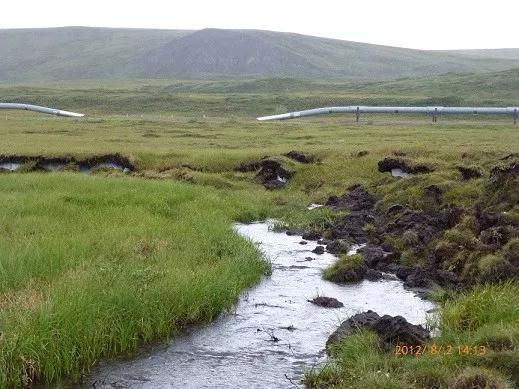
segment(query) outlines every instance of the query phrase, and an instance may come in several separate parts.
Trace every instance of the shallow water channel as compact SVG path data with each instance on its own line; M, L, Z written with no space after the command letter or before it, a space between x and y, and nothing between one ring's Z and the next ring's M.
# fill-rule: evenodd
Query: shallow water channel
M130 168L116 162L110 161L106 161L95 164L91 166L83 165L79 165L79 171L83 173L90 173L95 170L100 169L110 169L123 171L125 173L129 172ZM66 167L67 163L55 162L43 162L38 165L42 171L54 172L62 170ZM4 162L0 164L0 171L4 170L14 172L19 171L23 164L18 162Z
M263 279L260 284L244 293L232 313L223 314L213 323L193 329L187 334L174 338L169 344L157 347L133 359L105 363L97 367L85 382L87 386L102 388L279 388L294 387L290 380L299 385L304 371L325 359L324 347L327 338L343 320L356 313L371 309L380 314L401 315L414 324L425 323L426 311L434 307L432 303L422 300L412 292L404 289L401 282L396 280L366 281L352 285L339 285L323 280L321 276L322 269L337 259L331 254L316 255L311 252L316 246L315 241L301 245L301 237L270 231L268 223L236 224L235 231L256 243L272 263L272 275ZM344 303L344 307L339 309L322 308L307 301L319 295L334 297ZM315 258L309 262L308 257Z

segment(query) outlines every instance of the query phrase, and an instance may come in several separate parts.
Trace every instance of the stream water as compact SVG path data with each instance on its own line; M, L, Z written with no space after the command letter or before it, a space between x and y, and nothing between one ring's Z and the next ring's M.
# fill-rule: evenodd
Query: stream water
M10 162L6 162L4 163L0 163L0 170L16 171L17 170L21 167L21 164L19 163Z
M394 177L398 177L405 178L409 176L409 173L404 172L402 169L398 168L393 168L395 169L391 169L391 175Z
M111 169L123 171L125 173L129 172L130 168L115 162L108 161L106 162L101 162L94 165L93 166L79 165L79 171L83 173L90 173L97 169ZM53 172L58 171L63 169L66 165L65 163L55 162L44 162L40 164L40 168L46 171ZM23 163L13 162L6 162L4 163L0 163L0 170L7 170L13 172L18 171L22 167Z
M321 275L322 269L337 259L331 254L316 255L310 252L316 247L315 241L300 245L301 237L270 231L268 223L236 224L235 231L256 243L272 263L272 275L263 279L259 284L242 295L232 313L223 314L213 323L193 329L187 334L174 338L169 344L153 348L133 359L108 362L99 365L85 381L85 386L99 388L292 388L293 382L299 385L304 371L323 361L325 357L324 348L326 340L342 321L354 314L371 309L380 314L401 315L414 324L424 324L427 310L433 309L433 304L423 300L403 288L402 283L396 280L366 281L351 285L339 285L323 280ZM307 301L319 295L334 297L344 303L344 307L339 309L322 308Z

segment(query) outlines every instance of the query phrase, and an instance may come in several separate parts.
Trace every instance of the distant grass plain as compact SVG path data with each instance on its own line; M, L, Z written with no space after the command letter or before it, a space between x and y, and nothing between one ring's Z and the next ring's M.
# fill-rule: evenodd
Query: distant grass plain
M88 114L85 119L71 120L20 112L0 112L0 155L85 156L119 153L129 157L138 169L129 175L105 170L89 176L76 173L0 173L1 221L0 260L0 386L14 387L35 382L60 382L64 377L76 381L100 359L131 353L140 345L167 337L198 321L206 321L232 305L242 289L253 284L270 269L254 246L232 233L232 223L274 217L288 224L304 226L325 223L333 216L325 209L306 211L309 202L324 202L328 196L342 193L352 184L361 183L371 188L382 187L387 200L412 195L410 186L449 181L451 189L445 194L461 204L469 202L479 183L456 187L456 167L464 153L468 162L480 165L518 151L519 133L511 118L445 117L434 124L426 116L363 116L358 124L352 116L327 116L287 122L258 123L255 116L327 105L373 104L386 105L518 105L519 90L505 72L463 76L448 75L430 79L404 79L385 83L313 82L290 79L239 80L192 80L92 81L0 86L0 100L53 106ZM269 192L254 182L252 174L235 172L238 164L268 155L278 159L297 173L284 190ZM406 153L412 160L434 164L436 171L427 178L414 177L405 184L377 171L377 161L395 152ZM355 374L366 374L364 382L382 384L381 377L369 378L386 361L382 358L366 362L367 372L342 370L345 379L308 378L308 383L345 386ZM302 165L282 156L292 149L316 155L321 162ZM416 377L401 373L402 379L390 381L395 387ZM456 372L459 367L454 360L449 368ZM510 294L499 294L511 305ZM450 323L451 336L455 337L456 326ZM408 363L402 369L420 369ZM372 338L358 338L361 345ZM359 151L369 151L360 159Z

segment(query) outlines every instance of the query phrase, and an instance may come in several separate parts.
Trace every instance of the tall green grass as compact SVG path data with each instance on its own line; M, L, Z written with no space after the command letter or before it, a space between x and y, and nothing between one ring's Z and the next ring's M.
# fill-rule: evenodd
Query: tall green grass
M15 387L35 381L47 382L67 375L76 380L99 359L132 352L140 344L166 337L192 323L210 320L222 310L231 306L242 289L256 282L268 268L256 248L232 232L231 225L233 220L265 217L262 204L245 201L240 194L199 188L186 184L122 178L111 179L73 174L0 174L0 332L0 387Z

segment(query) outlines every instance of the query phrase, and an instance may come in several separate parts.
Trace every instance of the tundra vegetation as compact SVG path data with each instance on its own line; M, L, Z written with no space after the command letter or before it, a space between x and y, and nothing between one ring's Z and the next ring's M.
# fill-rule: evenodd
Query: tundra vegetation
M337 223L359 211L332 205L307 211L308 203L323 203L361 185L372 197L371 210L399 228L403 213L428 215L456 208L456 221L424 235L418 227L392 234L375 222L362 222L358 228L363 238L394 250L393 265L413 267L435 259L436 270L456 275L456 288L433 281L434 296L439 302L440 336L431 340L438 344L486 346L486 355L448 355L398 356L380 346L377 333L362 330L329 347L330 360L326 366L306 373L305 384L320 387L443 387L470 388L477 383L482 387L506 388L517 385L519 366L519 308L517 304L518 203L517 158L519 133L509 118L442 118L433 125L427 117L365 116L358 125L351 116L334 116L276 123L258 123L253 118L258 115L333 104L439 104L453 100L464 103L508 105L519 96L513 87L456 96L457 89L479 91L478 82L500 81L501 73L483 76L443 76L424 94L421 80L402 80L376 86L383 93L375 95L372 83L344 88L295 80L260 80L253 89L247 81L134 81L102 87L95 81L57 86L1 86L2 100L51 105L89 114L84 120L66 120L23 112L2 112L0 119L0 163L21 160L22 168L16 172L0 171L0 387L78 381L98 360L134 353L138 347L173 336L191 324L211 320L220 312L231 307L242 290L258 281L270 268L252 244L232 233L232 222L275 218L286 226L314 231L330 240ZM370 264L366 254L348 258L342 253L351 242L332 244L343 257L323 275L340 282L350 282ZM76 162L117 155L132 164L130 172L101 168L88 175L79 173ZM406 178L395 178L380 169L379 161L398 160L416 173ZM42 172L40 162L62 159L69 164L56 172ZM289 179L286 186L273 184L279 171ZM294 150L313 158L302 160Z

